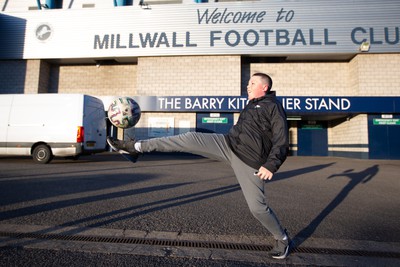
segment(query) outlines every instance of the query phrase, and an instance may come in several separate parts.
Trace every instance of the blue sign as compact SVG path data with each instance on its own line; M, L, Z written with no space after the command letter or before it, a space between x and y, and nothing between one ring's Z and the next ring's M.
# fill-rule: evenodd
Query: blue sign
M331 113L342 113L346 114L357 113L400 113L400 97L348 97L326 96L303 96L301 97L289 96L278 97L288 114ZM246 96L139 96L135 97L131 97L136 100L140 106L142 111L161 112L240 112L246 105L248 101Z

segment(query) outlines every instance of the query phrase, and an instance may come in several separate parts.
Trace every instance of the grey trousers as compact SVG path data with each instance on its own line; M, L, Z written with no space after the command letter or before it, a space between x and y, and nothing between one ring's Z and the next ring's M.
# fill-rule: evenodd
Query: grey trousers
M141 148L142 152L150 152L154 151L163 152L183 152L190 153L221 161L228 163L232 167L243 192L245 198L252 214L277 240L281 240L285 237L285 233L276 216L267 203L264 190L264 181L253 174L257 170L247 165L238 158L232 151L226 142L225 137L221 134L213 134L193 132L189 132L184 134L168 137L155 138L141 141Z

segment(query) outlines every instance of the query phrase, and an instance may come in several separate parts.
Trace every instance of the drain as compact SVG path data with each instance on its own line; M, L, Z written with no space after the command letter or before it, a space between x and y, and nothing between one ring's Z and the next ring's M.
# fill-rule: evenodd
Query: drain
M22 233L0 232L0 237L7 237L19 239L29 238L33 239L56 240L69 241L96 242L101 243L112 243L131 244L156 246L177 247L202 248L211 249L237 250L254 251L267 251L273 248L272 246L264 245L220 242L202 241L169 240L161 239L140 238L120 237L83 236L75 235L50 234L32 233ZM367 257L390 258L400 258L400 252L367 251L363 250L338 249L324 248L298 247L292 248L292 253L322 254L335 255L358 256Z

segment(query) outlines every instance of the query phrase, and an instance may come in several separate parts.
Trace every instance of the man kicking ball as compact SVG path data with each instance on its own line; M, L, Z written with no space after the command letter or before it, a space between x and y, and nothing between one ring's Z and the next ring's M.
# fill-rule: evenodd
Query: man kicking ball
M231 166L240 185L250 210L253 215L273 236L276 241L273 248L268 254L275 259L285 259L289 253L291 242L287 232L282 226L274 213L267 203L264 188L265 181L272 179L274 174L286 159L289 146L287 121L285 112L281 104L277 99L274 91L271 91L272 85L272 79L265 73L254 73L247 84L248 103L241 112L238 121L231 129L227 135L211 133L190 132L174 136L149 139L138 141L134 140L128 141L113 140L108 136L107 141L111 148L128 157L131 161L135 162L140 154L146 152L186 152L226 162Z

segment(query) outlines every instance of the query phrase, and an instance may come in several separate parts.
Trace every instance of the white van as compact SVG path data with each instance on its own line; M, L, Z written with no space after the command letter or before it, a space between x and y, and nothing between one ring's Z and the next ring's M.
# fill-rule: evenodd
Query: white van
M35 162L42 163L47 163L51 161L54 156L77 158L82 154L89 154L97 152L104 151L106 146L106 116L103 103L100 99L87 95L77 94L0 94L0 155L32 155Z

